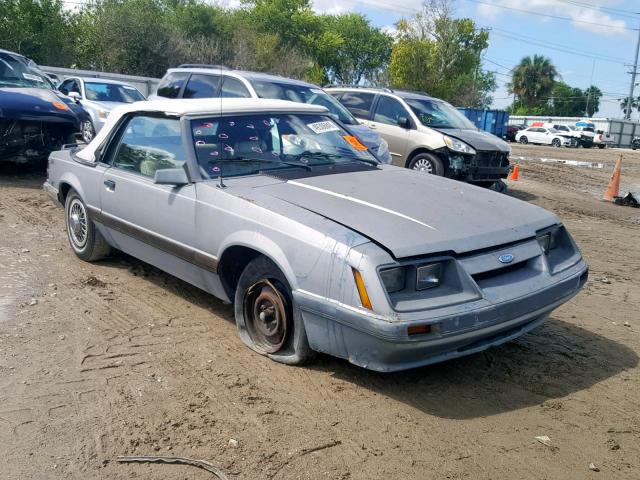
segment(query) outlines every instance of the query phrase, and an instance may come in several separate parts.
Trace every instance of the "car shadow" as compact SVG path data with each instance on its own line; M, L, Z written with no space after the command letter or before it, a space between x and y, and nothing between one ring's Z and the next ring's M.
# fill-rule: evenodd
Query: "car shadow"
M590 387L600 382L637 366L639 357L633 350L622 344L574 324L551 317L545 324L514 341L470 356L411 370L392 373L378 373L355 366L344 360L320 354L311 362L303 367L325 373L334 378L397 400L428 414L448 419L465 419L489 416L542 404L549 400L558 399ZM197 306L208 310L231 323L235 323L233 307L194 286L119 251L116 255L99 263L113 268L126 269L133 275L140 276ZM239 338L237 348L243 348Z
M43 184L46 179L46 166L23 164L17 164L0 161L0 186L7 186L34 189L42 189Z
M552 317L542 326L515 341L466 357L413 370L386 374L368 371L331 357L322 356L310 367L326 372L331 376L407 404L427 414L450 419L466 419L490 416L537 405L544 405L546 401L561 398L590 387L637 365L638 357L633 350L617 342L573 324Z
M508 195L521 200L526 201L530 201L535 200L539 198L538 195L532 194L532 193L510 187L507 192Z

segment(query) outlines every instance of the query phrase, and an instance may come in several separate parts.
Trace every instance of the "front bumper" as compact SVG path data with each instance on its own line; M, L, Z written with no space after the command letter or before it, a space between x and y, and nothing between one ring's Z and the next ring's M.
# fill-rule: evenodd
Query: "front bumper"
M547 287L518 298L481 308L471 308L467 305L460 305L454 314L438 317L427 311L401 313L393 320L300 290L294 291L294 298L301 312L311 349L347 359L353 364L376 371L387 372L414 368L472 354L514 339L541 324L553 310L577 294L587 280L589 267L582 260L568 270L558 275L559 279ZM432 325L432 333L409 337L408 326Z

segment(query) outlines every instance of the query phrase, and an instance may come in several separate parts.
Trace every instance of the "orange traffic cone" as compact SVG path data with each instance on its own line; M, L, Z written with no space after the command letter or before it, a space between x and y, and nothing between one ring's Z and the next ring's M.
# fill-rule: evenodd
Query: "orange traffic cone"
M517 181L519 178L519 166L517 163L514 167L512 172L508 178L510 180Z
M621 175L621 171L622 153L616 162L608 187L603 196L603 200L608 201L613 201L615 197L619 196L620 179Z

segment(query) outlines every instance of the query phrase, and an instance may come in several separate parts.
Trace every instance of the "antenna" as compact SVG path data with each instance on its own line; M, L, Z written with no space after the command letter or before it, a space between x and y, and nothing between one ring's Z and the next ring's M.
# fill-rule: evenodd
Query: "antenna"
M215 186L218 186L216 187L222 189L226 188L226 186L223 182L223 179L222 172L221 172L218 178L219 179L219 183Z

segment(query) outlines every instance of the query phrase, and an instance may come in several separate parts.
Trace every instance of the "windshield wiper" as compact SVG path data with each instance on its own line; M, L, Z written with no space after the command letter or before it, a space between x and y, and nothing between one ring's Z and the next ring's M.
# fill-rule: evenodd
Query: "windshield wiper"
M358 161L366 163L375 166L377 166L381 163L376 160L361 158L344 156L330 153L322 152L312 152L306 151L296 156L299 158L305 157L312 158L333 159L334 158L347 158L353 161Z
M240 163L264 163L279 164L283 164L294 167L301 168L310 171L313 169L310 166L302 163L292 162L285 161L280 159L270 160L254 158L242 157L235 157L226 159L218 160L209 160L208 163L211 164L217 164L225 162Z

